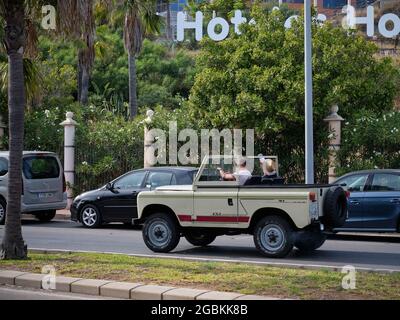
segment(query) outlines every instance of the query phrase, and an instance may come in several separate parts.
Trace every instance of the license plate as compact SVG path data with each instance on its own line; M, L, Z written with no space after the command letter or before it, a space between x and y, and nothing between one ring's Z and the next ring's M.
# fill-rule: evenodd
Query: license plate
M39 199L44 199L51 198L55 195L52 193L39 193L38 196Z

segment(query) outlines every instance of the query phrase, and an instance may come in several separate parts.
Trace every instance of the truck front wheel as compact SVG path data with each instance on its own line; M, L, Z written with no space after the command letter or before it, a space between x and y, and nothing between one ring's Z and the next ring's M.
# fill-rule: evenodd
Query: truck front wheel
M185 239L190 243L195 246L206 246L210 244L216 239L216 235L215 234L197 231L189 231L184 234Z
M277 216L267 216L259 221L254 230L254 240L256 248L263 254L268 257L275 258L281 258L286 256L290 253L293 248L293 231L290 225L284 218Z
M158 252L165 253L169 252L176 248L180 240L180 233L178 227L176 223L171 217L166 214L161 213L157 213L150 216L146 221L143 227L142 233L144 241L147 247L154 252Z

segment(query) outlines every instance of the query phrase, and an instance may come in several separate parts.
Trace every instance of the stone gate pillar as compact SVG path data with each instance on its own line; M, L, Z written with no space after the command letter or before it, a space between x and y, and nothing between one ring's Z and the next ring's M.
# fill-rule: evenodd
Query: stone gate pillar
M332 106L330 114L323 120L328 123L329 127L330 136L329 153L329 169L328 173L329 177L329 183L332 183L336 179L336 175L337 153L339 151L341 144L341 125L344 120L338 113L339 107L336 105Z
M72 203L74 196L72 188L74 184L75 168L75 128L78 124L73 118L74 114L71 112L66 112L66 120L59 125L64 126L64 170L65 178L67 183L68 205L67 209L69 209Z
M151 125L152 119L154 115L154 111L148 109L147 113L147 117L144 121L144 168L148 168L154 166L152 165L156 162L154 158L153 139L152 135L149 134L149 128L147 128Z

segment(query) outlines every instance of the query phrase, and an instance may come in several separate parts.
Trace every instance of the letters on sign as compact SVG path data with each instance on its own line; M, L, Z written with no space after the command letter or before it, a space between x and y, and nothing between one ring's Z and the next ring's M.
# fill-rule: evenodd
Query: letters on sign
M384 38L393 38L400 34L400 17L393 13L387 13L381 16L378 22L377 29L375 25L374 6L367 6L366 16L357 16L355 8L349 5L342 8L342 12L346 14L342 21L343 28L348 29L353 29L360 25L366 25L366 33L368 37L374 37L377 30ZM214 17L208 22L207 31L209 38L215 41L221 41L227 38L231 29L229 22L233 25L234 32L240 36L241 33L239 26L246 23L255 24L254 19L248 20L240 10L234 10L234 16L228 21L221 17ZM200 41L203 37L203 24L204 16L202 12L198 11L195 15L193 21L188 21L186 12L177 12L177 41L185 41L185 31L190 30L195 32L195 40ZM291 28L293 21L298 19L298 15L294 15L285 20L285 28ZM317 20L321 25L328 19L325 14L318 14ZM279 10L279 7L274 7L273 10Z

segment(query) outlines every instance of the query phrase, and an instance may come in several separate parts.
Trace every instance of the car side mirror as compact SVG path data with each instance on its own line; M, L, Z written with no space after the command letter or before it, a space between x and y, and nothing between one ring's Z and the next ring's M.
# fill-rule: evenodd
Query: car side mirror
M148 189L151 191L152 191L152 185L151 184L147 184L146 187Z
M112 183L107 183L106 188L108 190L113 191L114 189L114 187Z

